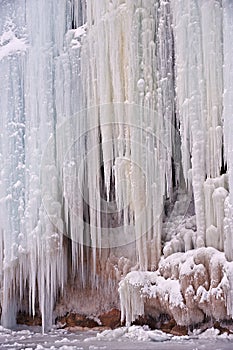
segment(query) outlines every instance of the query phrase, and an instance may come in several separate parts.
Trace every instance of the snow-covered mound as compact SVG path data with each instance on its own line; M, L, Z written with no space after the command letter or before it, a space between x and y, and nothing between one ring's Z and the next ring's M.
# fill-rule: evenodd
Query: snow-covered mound
M172 335L168 334L165 333L159 330L156 330L152 331L146 326L140 327L142 326L133 326L129 327L124 327L113 330L107 330L97 334L97 336L92 338L87 338L86 341L89 342L93 340L94 339L111 341L116 340L126 339L142 341L146 341L150 340L158 342L168 341L172 339Z
M122 321L126 318L126 324L133 322L139 315L143 315L145 304L149 304L151 315L156 318L161 314L166 314L173 318L180 325L191 325L202 322L205 316L209 316L217 320L226 319L233 316L232 299L233 269L233 262L227 262L224 254L213 248L201 248L183 253L176 253L166 258L161 259L157 272L146 272L138 271L130 272L120 283L119 291L121 303Z
M93 337L89 337L84 340L85 342L102 341L119 341L119 342L128 340L133 341L146 342L150 341L155 342L170 342L170 347L174 346L175 342L186 341L192 340L197 341L198 339L203 340L209 340L224 339L229 341L233 341L233 334L228 335L227 333L220 334L219 330L215 328L209 328L203 332L201 332L195 329L189 335L185 336L178 336L170 334L165 333L159 330L152 330L147 326L131 326L129 327L124 327L113 330L107 330L97 334L97 336ZM231 346L230 342L228 346Z

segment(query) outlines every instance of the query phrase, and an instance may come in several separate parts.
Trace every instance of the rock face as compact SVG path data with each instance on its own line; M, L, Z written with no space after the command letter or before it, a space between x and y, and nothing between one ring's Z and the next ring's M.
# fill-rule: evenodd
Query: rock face
M88 328L99 328L103 329L103 327L109 329L113 329L120 326L121 325L120 320L120 311L117 309L113 309L108 312L104 313L98 317L90 317L76 313L69 313L65 316L59 317L56 320L56 324L62 328L70 328L77 329L77 327Z
M176 328L176 323L174 319L171 319L171 320L165 323L161 326L161 330L166 333L171 333L171 331L175 326Z
M83 327L92 328L97 327L100 325L93 319L89 318L84 315L82 315L75 313L70 313L67 315L62 317L58 317L56 321L56 322L59 326L63 328L70 327Z
M232 322L231 321L231 325L221 325L220 322L215 322L214 324L214 328L218 329L220 332L220 334L228 333L226 334L230 335L228 334L233 334L232 326Z
M121 318L120 311L116 309L112 309L112 310L101 315L99 317L100 320L102 325L110 328L113 329L120 326L121 324Z
M188 335L188 330L186 326L181 326L177 325L175 326L171 329L170 333L176 336L183 336Z
M42 321L41 316L37 316L33 317L29 315L24 312L20 312L17 314L17 318L16 320L17 324L20 324L30 326L40 326L42 325Z

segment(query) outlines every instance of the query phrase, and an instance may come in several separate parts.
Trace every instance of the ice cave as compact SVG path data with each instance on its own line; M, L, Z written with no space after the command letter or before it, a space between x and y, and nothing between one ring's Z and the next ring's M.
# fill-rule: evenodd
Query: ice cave
M167 316L183 327L201 323L208 319L230 321L233 317L233 47L233 1L226 0L0 0L0 297L1 325L9 328L15 326L19 314L41 317L43 330L48 329L59 318L72 312L94 318L113 309L121 310L121 324L130 325L140 317L147 315L154 319Z

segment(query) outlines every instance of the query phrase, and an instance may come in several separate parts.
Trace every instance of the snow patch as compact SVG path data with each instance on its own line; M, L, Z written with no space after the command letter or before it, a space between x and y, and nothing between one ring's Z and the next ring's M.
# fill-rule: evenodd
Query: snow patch
M0 35L0 60L2 60L4 58L16 53L22 53L27 51L28 46L25 38L17 38L14 32L10 30L8 31L3 33L1 37Z

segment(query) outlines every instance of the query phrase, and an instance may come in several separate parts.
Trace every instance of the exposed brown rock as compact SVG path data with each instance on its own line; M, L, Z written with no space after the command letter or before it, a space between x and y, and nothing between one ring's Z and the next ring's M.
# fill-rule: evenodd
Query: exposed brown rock
M174 326L170 332L172 334L176 336L183 336L188 335L188 331L187 327L183 326L175 325L177 326Z
M121 314L120 316L120 311L117 309L112 309L112 310L103 314L99 316L99 318L103 326L108 327L109 327L112 329L113 329L121 325L120 320Z
M133 325L140 325L138 326L148 325L151 330L158 329L160 328L161 324L160 320L158 320L158 318L153 317L150 315L147 315L143 316L139 316L133 323Z
M162 325L161 328L162 331L168 333L170 333L172 329L176 326L176 323L174 319L172 319Z
M41 326L42 324L42 320L40 316L34 316L34 317L29 315L24 312L18 312L16 321L18 325L19 324L22 324L30 326Z
M219 322L215 322L214 324L214 328L217 328L220 332L220 334L227 333L228 335L233 333L227 328L222 326L221 326Z
M86 316L74 313L70 313L66 316L65 316L57 318L56 323L59 324L64 327L84 327L91 328L98 327L98 323L92 319L86 317Z
M56 320L56 324L60 326L62 328L66 328L70 330L70 331L74 331L90 329L95 329L99 331L107 329L113 329L121 325L120 320L120 311L117 309L113 309L99 316L99 319L101 323L101 327L94 319L89 318L84 315L79 314L75 313L70 313L65 316L59 317Z

